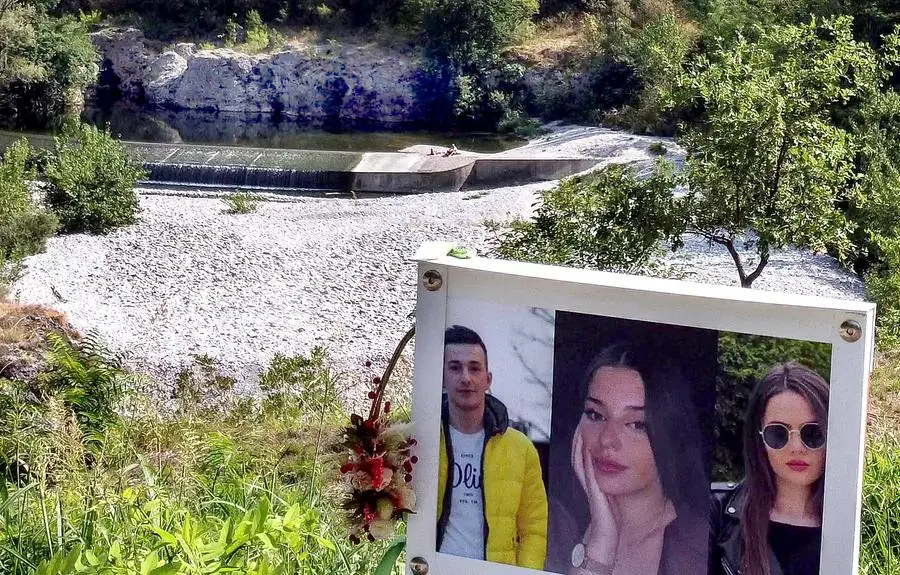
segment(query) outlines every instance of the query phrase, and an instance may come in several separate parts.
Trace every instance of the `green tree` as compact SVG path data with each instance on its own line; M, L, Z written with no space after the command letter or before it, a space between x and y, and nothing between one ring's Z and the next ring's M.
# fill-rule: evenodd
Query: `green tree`
M30 255L41 252L45 249L47 238L55 232L58 225L57 220L53 214L41 209L32 201L30 185L36 176L28 164L31 148L23 137L6 148L0 161L0 299L4 296L9 284L16 280L21 270L21 260Z
M505 108L519 106L514 87L524 72L523 68L505 61L503 55L505 50L528 34L532 26L532 17L538 13L539 0L429 0L422 3L423 39L430 64L422 91L434 111L433 116L449 116L468 121L485 120L496 125L504 115Z
M48 15L44 6L9 3L0 10L0 119L0 123L17 127L43 128L57 124L60 119L81 105L83 91L96 76L98 55L91 42L86 26L71 16L55 17Z
M564 180L558 187L543 193L533 219L513 221L508 229L500 230L496 224L491 226L498 232L494 247L500 257L533 262L627 272L634 272L650 263L659 252L660 241L679 245L682 228L682 218L677 200L672 193L675 181L671 164L660 159L649 178L638 177L634 168L620 164L611 164L595 172Z
M858 202L862 175L854 169L859 144L854 133L835 122L836 113L848 106L877 97L883 77L876 55L869 46L853 40L851 19L842 18L796 26L779 26L763 31L758 42L739 38L731 48L721 46L710 56L700 56L686 72L679 85L678 101L701 108L705 118L685 131L679 141L687 151L685 178L691 191L685 196L686 229L726 248L735 263L742 286L749 288L767 265L772 250L792 246L845 256L850 248L849 236L854 226L839 205ZM742 240L755 249L756 259L746 261L737 250Z
M55 158L46 169L46 176L50 185L46 197L47 203L58 216L63 232L105 233L115 228L135 223L140 204L134 189L137 181L145 176L145 171L131 159L126 148L111 136L108 130L104 131L83 123L75 123L68 126L62 136L55 138Z

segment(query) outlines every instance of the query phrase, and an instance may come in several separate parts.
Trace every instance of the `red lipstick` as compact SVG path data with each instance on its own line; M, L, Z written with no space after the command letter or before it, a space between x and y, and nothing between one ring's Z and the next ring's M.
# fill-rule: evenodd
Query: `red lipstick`
M803 461L799 460L790 460L786 465L790 468L795 471L800 472L804 471L809 468L809 464Z
M627 466L622 465L614 461L606 459L595 459L594 464L595 468L599 473L609 475L618 474L626 470Z

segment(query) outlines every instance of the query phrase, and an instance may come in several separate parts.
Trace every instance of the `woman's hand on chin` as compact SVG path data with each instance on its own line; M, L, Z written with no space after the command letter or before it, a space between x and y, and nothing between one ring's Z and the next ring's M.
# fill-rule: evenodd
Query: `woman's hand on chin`
M575 473L586 493L590 509L591 521L583 537L586 553L592 560L604 564L611 565L615 562L615 558L619 537L619 528L612 502L608 496L600 489L596 480L592 457L585 444L582 434L582 426L580 422L573 439L572 462Z

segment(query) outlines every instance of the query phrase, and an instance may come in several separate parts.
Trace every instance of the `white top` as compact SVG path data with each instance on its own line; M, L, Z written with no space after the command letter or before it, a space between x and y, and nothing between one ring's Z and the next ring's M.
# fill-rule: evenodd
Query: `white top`
M481 460L485 433L483 429L473 434L464 434L450 426L450 439L454 456L450 513L439 552L481 560L484 560L483 501Z

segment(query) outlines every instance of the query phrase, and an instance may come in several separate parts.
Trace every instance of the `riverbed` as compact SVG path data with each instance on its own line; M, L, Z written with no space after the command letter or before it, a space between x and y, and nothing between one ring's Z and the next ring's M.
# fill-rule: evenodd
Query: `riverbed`
M50 305L66 313L78 330L96 330L113 348L131 353L130 364L168 382L193 353L220 359L224 371L236 377L241 391L254 392L258 374L276 353L301 354L320 344L327 349L335 369L345 373L343 396L351 406L362 401L373 371L363 367L368 359L380 368L412 321L416 290L416 270L411 258L422 241L455 241L484 252L491 244L485 221L504 221L530 215L537 193L557 185L552 181L529 185L450 193L365 198L264 195L256 212L239 215L227 214L219 193L199 190L140 189L140 222L105 236L74 235L51 237L46 252L27 259L27 274L13 286L13 293L23 301ZM865 296L861 282L829 257L796 250L776 252L754 289L861 299ZM660 141L596 128L556 126L554 132L528 145L531 154L599 154L607 161L651 160L650 143ZM683 250L667 259L671 272L687 280L737 286L737 275L726 251L692 237ZM412 355L407 352L403 373L408 374ZM670 154L677 160L680 152L669 142Z

